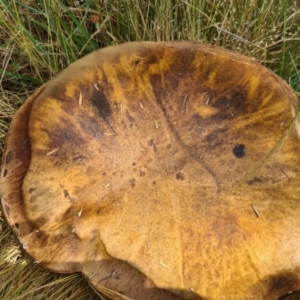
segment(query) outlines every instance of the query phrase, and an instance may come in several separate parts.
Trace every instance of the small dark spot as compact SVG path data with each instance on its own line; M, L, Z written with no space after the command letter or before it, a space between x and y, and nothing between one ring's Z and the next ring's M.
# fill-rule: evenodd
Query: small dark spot
M185 179L184 176L183 172L177 172L175 175L176 180L184 180Z
M12 150L10 150L6 155L6 164L8 164L13 160L14 156L14 154Z
M135 179L131 179L133 180L130 180L130 185L133 189L135 187L136 183L135 184Z
M36 188L29 188L28 192L30 193L30 194L36 190Z
M154 143L152 138L151 140L150 140L146 143L150 146L153 146Z
M140 176L140 177L144 177L146 174L146 172L140 170L139 172Z
M153 140L152 138L151 140L150 140L147 142L148 146L153 147L153 149L156 153L157 150L157 147L154 141Z
M171 144L167 144L166 147L168 149L172 148L171 147Z
M105 172L101 175L106 176L108 174Z
M64 193L65 198L69 200L73 203L76 203L77 199L76 201L76 197L69 195L71 194L67 191L69 190L64 189L66 190L63 191Z
M235 146L233 150L233 154L238 158L240 158L244 157L245 153L245 145L241 144L239 144Z
M6 177L8 172L8 170L6 168L3 173L3 177Z
M19 229L19 223L16 222L15 225L16 228Z
M67 191L65 188L64 193L65 198L67 198L68 199L70 195L68 191L68 189Z
M136 162L134 162L133 161L132 166L136 166Z
M156 181L153 181L152 184L155 185L156 185Z

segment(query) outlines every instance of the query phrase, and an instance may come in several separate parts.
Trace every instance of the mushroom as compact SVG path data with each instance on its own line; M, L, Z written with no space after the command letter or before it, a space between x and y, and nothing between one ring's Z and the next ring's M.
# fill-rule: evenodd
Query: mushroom
M299 106L297 98L288 85L272 72L251 59L218 47L193 42L133 42L98 50L77 61L39 89L25 102L14 118L8 136L1 172L1 199L6 218L26 252L42 267L55 272L81 272L99 293L117 299L257 299L275 299L286 293L300 288L300 177Z

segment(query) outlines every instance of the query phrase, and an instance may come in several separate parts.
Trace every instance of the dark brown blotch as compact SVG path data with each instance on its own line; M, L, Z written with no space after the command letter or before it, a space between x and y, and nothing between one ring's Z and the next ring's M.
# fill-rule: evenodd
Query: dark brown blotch
M181 78L185 78L185 77L189 78L188 74L192 73L191 72L191 67L195 59L196 53L196 52L191 49L192 50L182 49L176 52L176 59L173 59L172 63L171 61L170 63L170 67L168 71L166 71L170 74L167 74L166 78L170 77L173 83L175 81L173 80L178 80L178 77ZM178 75L175 78L174 75L174 74Z
M177 172L175 175L176 180L184 180L185 178L184 173L182 172Z
M45 247L47 244L47 240L48 242L49 235L46 234L40 230L36 229L35 232L35 240L36 240L40 243L38 244L42 247Z
M130 185L133 189L136 185L135 179L131 179L130 181Z
M10 164L12 161L14 157L14 153L11 149L6 155L6 161L5 159L6 163L6 164Z
M147 142L148 146L153 147L154 152L158 151L157 150L157 148L156 144L153 139L151 139Z
M43 216L40 217L35 220L35 225L38 229L39 228L48 223L49 221L49 219L47 217Z
M228 136L228 129L226 128L220 129L222 128L218 128L216 129L210 131L210 132L206 137L206 141L209 145L208 144L209 148L214 149L223 145L224 145L224 140L225 142Z
M146 172L140 170L139 172L140 176L140 177L144 177L146 174Z
M232 91L228 94L218 95L212 97L210 104L214 107L218 109L218 113L214 116L219 120L228 120L256 112L258 107L248 99L248 91L244 87L240 87L240 89Z
M299 273L298 275L297 272L287 271L283 271L274 275L269 277L266 281L268 284L268 291L271 296L274 292L276 293L283 294L289 291L293 291L299 289L300 281Z
M69 208L65 211L63 218L64 220L68 220L73 219L76 217L78 217L78 214L81 210L81 208L76 206L73 206Z
M64 192L64 197L67 198L71 195L69 193L68 190L65 189Z
M80 123L81 129L86 133L97 139L101 138L103 134L103 133L96 119L86 116L84 116L84 118Z
M48 135L51 142L50 143L49 148L52 149L59 147L66 143L70 143L75 146L80 146L84 144L85 144L85 139L79 134L77 129L71 121L65 118L61 117L59 121L57 123L52 129L44 128L41 130L44 132ZM62 151L58 151L54 153L54 156L59 155L63 153Z
M98 89L100 90L95 90L91 95L92 104L96 107L100 116L105 120L111 115L111 106L109 101L104 93L102 89Z
M29 191L29 194L33 193L36 189L37 191L37 188L29 188L28 193Z
M73 203L76 203L76 197L72 197L69 192L68 190L64 189L63 193L64 191L64 197L69 200Z

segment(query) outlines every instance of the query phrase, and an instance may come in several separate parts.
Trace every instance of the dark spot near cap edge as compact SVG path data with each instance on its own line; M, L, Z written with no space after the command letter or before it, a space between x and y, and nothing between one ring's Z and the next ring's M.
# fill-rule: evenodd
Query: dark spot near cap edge
M266 279L267 285L268 283L269 293L271 294L276 291L277 292L281 294L282 294L288 291L294 291L299 289L300 279L297 269L293 271L283 271L271 276L270 277ZM278 299L285 299L282 296Z
M6 163L7 164L8 164L13 160L14 156L14 154L12 150L10 150L6 155L6 161L5 159Z
M3 173L3 177L6 177L8 172L8 170L6 168Z
M279 300L299 300L300 298L300 290L296 290L298 291L289 291L286 293L282 295L277 299ZM297 295L296 297L293 295Z

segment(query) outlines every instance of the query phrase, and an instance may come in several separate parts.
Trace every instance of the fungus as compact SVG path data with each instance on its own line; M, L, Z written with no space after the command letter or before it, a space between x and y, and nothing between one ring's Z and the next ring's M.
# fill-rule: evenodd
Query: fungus
M9 132L1 170L1 199L6 218L26 252L43 267L54 272L82 272L100 294L122 299L273 299L300 288L300 204L300 155L298 103L296 96L285 82L270 71L251 59L218 47L190 42L134 42L98 50L77 61L39 89L26 101L15 116Z

